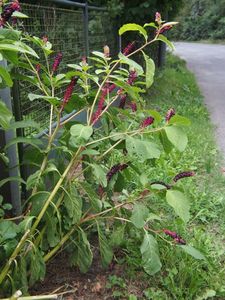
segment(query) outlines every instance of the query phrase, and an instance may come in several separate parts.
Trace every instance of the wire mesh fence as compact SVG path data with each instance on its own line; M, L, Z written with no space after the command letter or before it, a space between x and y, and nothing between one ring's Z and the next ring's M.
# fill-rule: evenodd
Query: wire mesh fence
M61 52L63 56L62 64L60 65L61 71L66 68L66 64L79 62L83 56L87 53L88 49L93 50L101 50L104 45L109 44L110 47L113 53L117 52L116 47L117 43L112 24L109 20L110 17L107 11L97 11L93 10L89 12L88 24L86 23L88 18L84 18L84 10L78 7L73 9L71 8L62 8L57 5L50 4L46 5L42 5L23 3L22 8L23 13L27 14L29 18L24 20L24 30L30 34L42 37L47 36L49 41L53 44L53 48L56 53ZM14 101L20 101L20 108L19 112L15 111L15 114L21 114L16 116L16 119L32 119L39 123L44 130L48 124L48 118L50 107L47 102L36 100L31 102L28 98L29 93L39 94L37 88L26 82L19 82L16 91L17 96ZM88 48L85 40L85 26L88 26L88 32L89 36L88 43L89 43ZM30 128L25 130L24 135L27 136L37 133ZM59 96L64 92L60 89L57 96ZM54 58L54 54L51 55L50 64ZM40 55L40 61L42 64L44 58Z

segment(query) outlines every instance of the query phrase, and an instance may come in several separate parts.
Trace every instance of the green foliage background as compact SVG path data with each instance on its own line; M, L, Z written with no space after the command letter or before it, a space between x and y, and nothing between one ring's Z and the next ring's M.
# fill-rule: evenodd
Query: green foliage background
M173 31L173 35L176 39L187 40L201 40L206 39L219 40L224 39L225 35L225 0L192 0L190 1L186 1L178 19L180 21L180 25Z

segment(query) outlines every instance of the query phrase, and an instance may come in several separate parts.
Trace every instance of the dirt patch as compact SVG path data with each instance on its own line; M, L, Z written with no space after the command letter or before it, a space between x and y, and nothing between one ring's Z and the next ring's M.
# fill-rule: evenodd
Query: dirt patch
M91 269L85 274L81 274L77 268L69 266L68 255L65 253L61 253L49 263L47 267L47 273L44 281L35 285L30 292L33 295L60 293L72 291L71 293L65 294L63 298L69 300L78 299L83 300L128 299L130 294L136 295L139 299L143 299L143 291L147 286L142 279L143 272L137 273L137 277L133 280L129 279L126 273L126 266L117 264L114 260L108 268L104 270L100 263L100 258L98 253L96 254ZM115 280L119 279L119 284L110 282L107 278L114 276Z

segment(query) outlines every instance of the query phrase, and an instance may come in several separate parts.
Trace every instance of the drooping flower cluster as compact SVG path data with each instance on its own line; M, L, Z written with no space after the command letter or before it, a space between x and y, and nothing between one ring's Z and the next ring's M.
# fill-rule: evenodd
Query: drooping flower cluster
M171 29L172 27L172 25L167 25L169 26L164 26L157 31L157 34L162 34L167 31Z
M3 10L1 14L0 25L1 26L5 25L5 23L9 21L15 11L20 11L21 9L20 5L18 0L16 0L14 1L9 4L5 6L4 6Z
M124 48L122 52L124 56L125 55L126 56L130 54L134 49L135 42L132 42L130 43Z
M129 73L129 77L128 78L127 83L132 86L137 77L137 72L135 70L131 70ZM127 95L125 94L121 96L120 101L119 108L124 109L126 102ZM122 89L121 89L117 92L120 93L122 92Z
M115 89L116 85L114 84L108 85L110 84L107 84L103 87L102 91L98 104L96 112L93 114L92 119L92 124L94 125L99 119L104 108L105 99L108 93L112 92Z
M117 163L119 164L114 165L109 171L106 176L107 177L107 181L109 182L113 176L114 175L120 171L121 171L127 168L128 166L128 164L123 164Z
M182 237L175 232L171 231L167 229L163 229L163 231L164 233L172 238L173 238L173 239L177 244L186 245L186 241L183 239L182 238Z
M148 117L142 121L141 126L141 128L145 128L150 125L153 124L154 120L154 118L150 116Z
M129 105L132 111L132 112L136 112L137 110L137 106L135 102L131 102Z
M42 65L38 64L36 66L36 71L39 75L40 72L41 66Z
M176 113L174 108L172 108L167 111L165 119L167 123L170 121L170 120L175 114Z
M64 95L62 104L61 108L61 112L63 110L65 106L69 101L72 95L73 90L75 85L76 84L78 79L77 77L73 77L71 80L71 81L66 90Z
M195 172L191 171L184 171L186 172L182 172L176 175L173 179L174 182L176 182L181 179L183 178L195 176Z
M55 73L57 70L61 62L63 57L62 53L58 53L55 58L53 64L52 69L52 73Z

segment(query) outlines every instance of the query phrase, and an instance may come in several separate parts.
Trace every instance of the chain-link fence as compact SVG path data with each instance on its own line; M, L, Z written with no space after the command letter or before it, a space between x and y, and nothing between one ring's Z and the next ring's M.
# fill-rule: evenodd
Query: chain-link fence
M54 53L62 52L63 56L63 60L60 68L65 70L66 64L79 62L82 56L90 54L87 52L94 50L101 50L106 43L110 46L112 53L118 52L115 30L113 28L113 22L110 21L110 17L107 11L102 9L100 10L86 6L85 8L73 6L68 8L62 8L58 3L59 1L52 1L44 5L42 4L36 4L22 3L22 11L30 17L24 20L24 30L30 34L40 37L47 36L49 41L53 44ZM48 124L48 117L50 108L47 102L36 100L31 102L28 98L29 93L38 94L37 88L26 82L18 82L14 91L14 104L15 116L17 120L22 119L31 119L37 121L44 130ZM31 135L36 133L29 128L24 134L26 136ZM53 53L52 60L55 57ZM42 62L42 57L39 61ZM64 91L57 91L61 93Z

